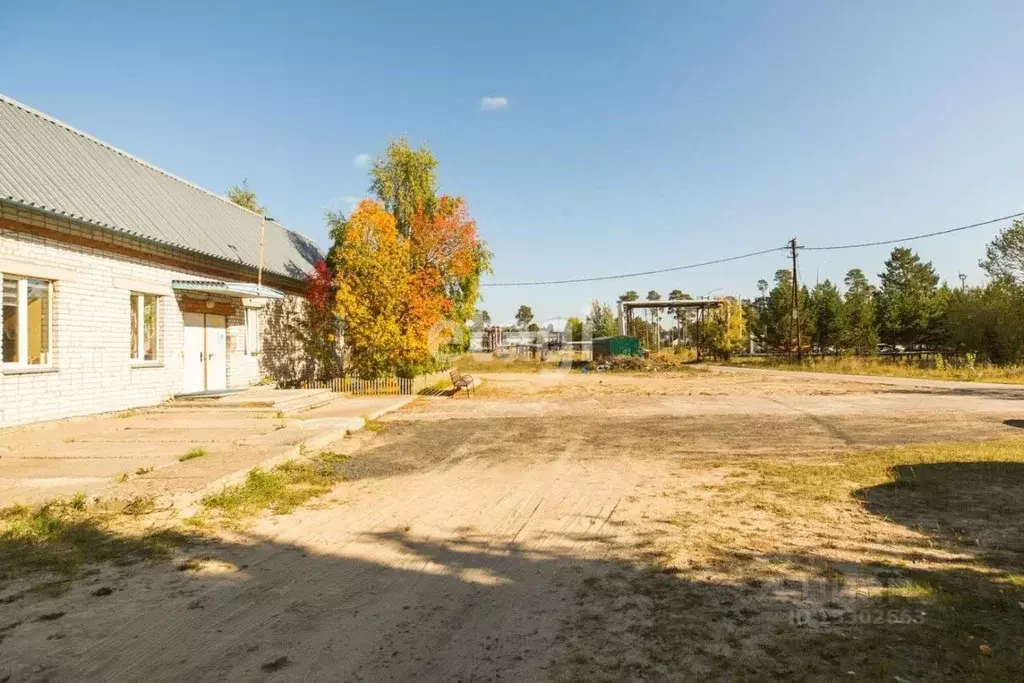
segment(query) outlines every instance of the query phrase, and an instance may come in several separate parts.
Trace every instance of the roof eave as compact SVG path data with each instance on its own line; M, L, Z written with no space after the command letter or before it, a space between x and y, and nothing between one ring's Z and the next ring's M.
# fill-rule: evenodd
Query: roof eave
M0 197L0 204L4 204L67 220L90 229L103 230L120 235L124 235L141 242L181 251L189 254L201 256L238 269L249 271L255 276L259 270L258 266L241 261L233 261L211 253L151 237L105 223L101 223L75 214L27 202L23 202L14 197ZM302 284L303 279L290 274L264 267L263 274L269 273Z

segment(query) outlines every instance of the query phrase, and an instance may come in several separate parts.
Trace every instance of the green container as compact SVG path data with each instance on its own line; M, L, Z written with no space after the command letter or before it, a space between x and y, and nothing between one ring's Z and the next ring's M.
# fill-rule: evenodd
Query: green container
M592 357L595 361L600 360L608 356L637 356L641 355L641 348L640 341L637 337L623 336L610 336L612 337L595 338L592 343Z

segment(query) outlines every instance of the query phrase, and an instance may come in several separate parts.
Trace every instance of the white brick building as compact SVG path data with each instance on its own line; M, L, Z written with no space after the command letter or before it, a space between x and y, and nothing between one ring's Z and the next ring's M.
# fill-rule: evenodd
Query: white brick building
M247 387L265 374L293 379L305 373L286 322L300 314L306 275L320 256L313 242L243 208L0 95L0 276L2 283L0 389L0 427L157 404L174 395Z

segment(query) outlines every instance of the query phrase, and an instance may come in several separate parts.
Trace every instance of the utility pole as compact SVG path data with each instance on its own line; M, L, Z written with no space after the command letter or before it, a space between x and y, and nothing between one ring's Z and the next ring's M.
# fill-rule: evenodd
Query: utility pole
M799 295L797 269L797 252L798 246L795 236L789 243L790 250L792 261L792 327L795 332L797 360L802 362L802 355L799 312ZM791 331L791 342L794 335Z
M264 212L261 216L261 220L259 240L259 252L258 275L257 292L262 295L262 279L264 256L264 242L267 222L275 222L274 218L268 218Z
M958 276L961 281L961 287L962 291L966 291L966 283L967 275L959 271Z

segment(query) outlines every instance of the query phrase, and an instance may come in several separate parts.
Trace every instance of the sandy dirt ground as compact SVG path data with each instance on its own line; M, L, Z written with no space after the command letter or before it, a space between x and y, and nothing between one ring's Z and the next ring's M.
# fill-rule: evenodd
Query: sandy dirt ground
M202 560L181 571L173 563L102 569L56 598L28 597L0 606L0 680L436 680L656 680L713 675L716 658L724 656L714 643L681 654L665 644L694 639L697 631L729 630L757 616L724 608L724 624L706 623L696 607L702 600L728 606L745 587L702 581L699 565L685 578L664 570L665 538L680 521L680 501L691 501L691 512L724 473L700 467L723 456L756 458L824 454L910 443L1004 439L1024 434L1012 421L1024 417L1024 391L991 392L983 387L880 384L752 373L719 374L698 372L656 377L516 373L490 375L474 397L422 399L385 419L383 432L362 437L342 484L316 504L287 515L258 519L247 531L197 543L189 552ZM666 605L672 610L674 630L665 628ZM352 451L358 444L343 442L336 447Z

